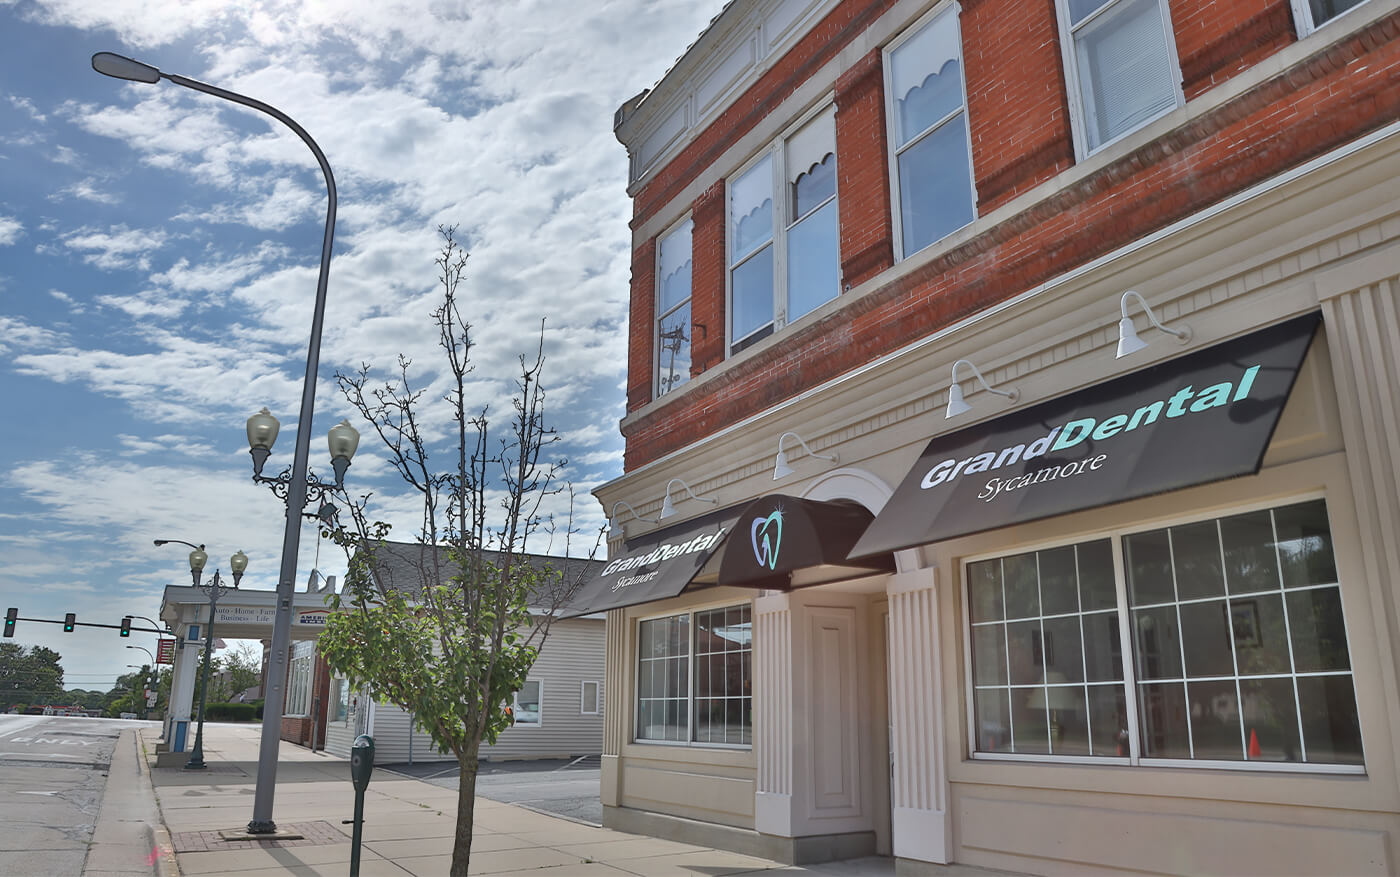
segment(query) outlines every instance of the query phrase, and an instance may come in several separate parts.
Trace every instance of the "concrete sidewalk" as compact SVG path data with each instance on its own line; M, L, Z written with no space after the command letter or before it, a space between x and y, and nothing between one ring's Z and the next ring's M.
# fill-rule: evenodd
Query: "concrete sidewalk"
M272 842L224 841L219 831L244 828L251 817L260 731L257 726L218 725L205 729L206 772L189 772L176 768L149 769L144 757L110 786L99 819L97 836L112 838L107 846L95 840L83 874L231 874L247 877L279 875L347 875L352 827L341 822L354 814L348 762L285 743L280 747L274 817L279 828L304 834L304 840ZM893 860L876 858L800 868L730 852L619 832L566 820L477 797L471 867L473 874L607 877L611 875L726 875L769 871L841 875L893 875ZM457 792L396 774L377 770L366 794L361 876L445 875L449 870ZM152 789L159 805L155 850L138 830L144 805L124 788L135 779L148 798ZM153 757L156 729L142 729L134 742L124 733L120 744ZM112 781L119 778L114 763Z

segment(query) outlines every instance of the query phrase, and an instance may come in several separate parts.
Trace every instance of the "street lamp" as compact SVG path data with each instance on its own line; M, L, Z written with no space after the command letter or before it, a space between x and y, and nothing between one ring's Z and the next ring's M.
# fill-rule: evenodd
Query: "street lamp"
M149 650L139 646L133 645L128 645L124 648L131 649L137 649L146 652L151 659L151 663L145 666L151 671L147 682L151 691L150 695L151 699L146 705L147 714L149 718L149 711L155 709L155 701L157 694L156 690L158 686L159 676L159 667L154 656ZM126 665L129 667L135 667L138 665Z
M269 689L265 703L253 815L247 830L254 834L268 834L277 831L272 816L285 680L285 663L290 642L292 606L301 518L290 510L303 508L306 497L306 479L317 370L334 229L337 198L333 175L324 154L302 127L284 113L261 101L178 75L162 73L158 68L106 51L92 56L92 68L105 75L134 82L156 83L163 78L175 84L240 104L271 116L295 132L312 151L322 171L328 192L327 212L293 463L288 480L287 515L278 585L271 659L282 666L268 669Z
M323 482L313 473L306 474L302 507L312 503L318 504L316 513L303 513L304 517L318 519L324 526L331 527L337 510L327 497L344 488L344 477L359 443L360 435L346 419L327 432L327 442L335 478L334 482ZM246 430L252 459L254 483L267 484L274 494L290 505L292 467L285 468L279 475L271 477L261 474L280 429L280 423L265 406L258 412L247 419Z
M209 585L201 585L202 570L208 557L202 544L197 546L190 552L189 559L194 586L209 598L209 616L206 626L206 634L201 679L199 714L195 744L190 757L183 769L200 770L207 768L203 756L203 735L211 659L214 640L214 628L218 599L229 590L238 588L248 563L248 557L240 550L229 559L234 582L231 588L222 584L218 569ZM186 545L193 544L179 540L158 540L154 542L158 546L174 542Z

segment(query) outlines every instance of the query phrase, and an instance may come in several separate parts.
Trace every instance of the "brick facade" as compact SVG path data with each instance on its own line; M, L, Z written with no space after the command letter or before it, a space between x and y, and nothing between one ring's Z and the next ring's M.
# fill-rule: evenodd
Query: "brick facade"
M851 286L873 280L860 298L814 322L781 331L740 363L624 422L627 472L963 318L1053 278L1400 117L1400 13L1391 13L1327 44L1273 76L1127 154L1044 194L1009 217L946 249L913 272L893 272L889 170L880 49L853 60L835 86L843 282ZM964 0L960 21L979 216L984 216L1075 167L1054 3ZM887 8L889 3L848 0L837 7L636 193L634 228L671 204L683 187L696 181L725 149ZM1250 0L1234 4L1176 0L1170 7L1187 104L1297 39L1288 0ZM724 363L724 178L718 178L694 204L694 321L694 374ZM651 404L651 300L654 287L654 239L639 241L634 254L628 412Z

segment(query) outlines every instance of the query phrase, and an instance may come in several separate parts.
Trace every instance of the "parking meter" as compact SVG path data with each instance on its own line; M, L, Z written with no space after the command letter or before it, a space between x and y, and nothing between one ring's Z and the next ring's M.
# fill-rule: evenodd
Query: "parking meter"
M358 877L362 837L364 797L373 769L375 748L373 738L367 735L359 735L352 743L350 761L351 778L355 790L354 819L349 821L353 823L350 869L350 877Z
M359 735L354 741L351 748L350 765L352 782L357 792L361 794L366 790L373 770L375 745L373 739L367 735Z

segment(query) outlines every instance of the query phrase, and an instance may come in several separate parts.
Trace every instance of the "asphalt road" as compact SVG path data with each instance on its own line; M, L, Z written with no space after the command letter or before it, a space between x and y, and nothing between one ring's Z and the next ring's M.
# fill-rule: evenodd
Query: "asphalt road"
M500 802L513 803L543 812L594 825L602 825L602 809L599 787L600 773L600 756L591 756L573 760L553 759L518 761L483 762L478 773L476 792L481 797ZM458 789L459 772L455 762L419 762L414 764L377 765L375 770L382 769L418 778L446 788Z
M81 872L96 822L114 745L120 731L138 724L131 721L86 718L0 715L0 875L7 877L70 877Z

